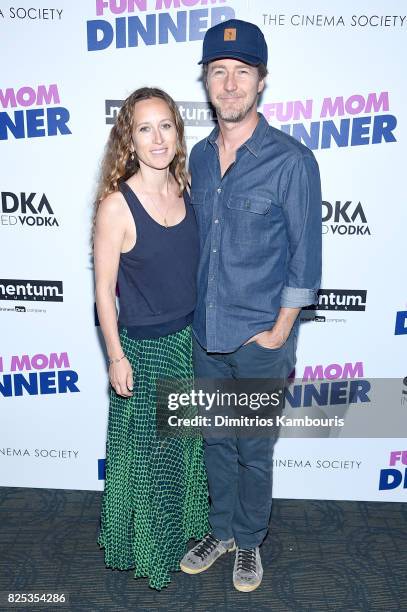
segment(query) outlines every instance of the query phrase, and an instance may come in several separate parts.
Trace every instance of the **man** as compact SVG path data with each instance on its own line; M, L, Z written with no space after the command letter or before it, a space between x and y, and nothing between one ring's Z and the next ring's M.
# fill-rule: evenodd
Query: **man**
M258 96L263 90L267 73L267 46L262 32L255 24L233 19L217 25L207 31L203 44L203 75L209 98L216 111L218 125L209 136L194 146L190 159L192 203L196 212L201 242L201 256L198 274L198 301L194 319L194 366L197 377L211 379L254 379L287 378L294 367L300 308L315 303L321 275L321 196L318 166L311 151L288 135L270 126L257 110ZM222 438L205 436L205 457L211 501L210 520L211 532L182 558L181 569L192 574L207 570L220 555L237 549L232 581L238 591L252 591L260 585L263 573L259 547L266 535L270 517L272 497L272 455L275 438L268 436L246 437L237 434Z

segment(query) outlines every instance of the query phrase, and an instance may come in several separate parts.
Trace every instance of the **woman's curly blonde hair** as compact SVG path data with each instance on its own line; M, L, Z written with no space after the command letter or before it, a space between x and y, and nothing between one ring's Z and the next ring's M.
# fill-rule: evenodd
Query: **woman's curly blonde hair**
M186 169L186 161L187 153L184 135L184 124L177 106L173 99L165 92L158 88L143 87L136 90L125 100L119 112L115 123L111 130L101 165L100 176L94 207L93 226L92 237L94 233L95 219L101 201L111 193L118 191L119 181L125 181L139 170L139 161L133 147L132 140L134 107L137 102L154 98L159 98L166 102L172 114L175 124L177 136L176 151L174 158L170 165L170 171L179 185L179 194L181 195L187 186L188 176Z

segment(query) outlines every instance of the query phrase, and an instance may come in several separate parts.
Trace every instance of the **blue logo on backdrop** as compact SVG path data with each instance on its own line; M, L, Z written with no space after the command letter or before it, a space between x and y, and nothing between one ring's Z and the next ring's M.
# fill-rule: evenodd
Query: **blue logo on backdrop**
M208 7L208 0L131 0L118 2L114 0L96 0L96 13L97 19L87 21L87 45L88 51L99 51L104 50L113 45L117 48L137 47L142 43L149 46L167 44L171 41L178 43L202 40L207 29L221 22L235 17L235 12L233 8L224 6L225 0L211 0L211 5L217 2L223 6ZM115 18L113 23L107 20L112 14ZM204 7L191 9L191 5ZM126 15L137 11L138 15ZM172 15L168 10L177 12Z
M10 110L0 112L0 140L8 140L10 135L16 139L33 138L72 134L68 125L70 117L69 110L61 105L60 96L57 84L46 85L42 84L35 87L25 86L16 89L12 88L0 89L0 107ZM11 110L16 108L19 110Z
M8 358L0 356L0 397L19 397L27 395L34 396L39 395L76 393L81 392L77 384L79 379L78 372L71 368L68 352L46 354L40 353L32 355L25 354L21 355L14 355Z
M390 452L389 461L390 468L385 468L380 471L379 486L379 491L385 491L397 489L401 486L401 488L407 489L407 450L396 450Z
M396 317L395 331L395 335L400 335L407 334L407 311L398 311Z
M106 460L104 459L99 459L98 462L98 480L105 480L105 464Z

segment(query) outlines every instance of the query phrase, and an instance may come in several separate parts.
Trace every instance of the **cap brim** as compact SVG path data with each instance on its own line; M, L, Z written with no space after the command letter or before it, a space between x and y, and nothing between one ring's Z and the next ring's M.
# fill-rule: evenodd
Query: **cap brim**
M198 65L206 63L219 59L239 59L248 64L254 66L258 66L262 62L258 57L243 53L237 52L232 51L226 54L223 50L220 54L215 52L202 58L198 63Z

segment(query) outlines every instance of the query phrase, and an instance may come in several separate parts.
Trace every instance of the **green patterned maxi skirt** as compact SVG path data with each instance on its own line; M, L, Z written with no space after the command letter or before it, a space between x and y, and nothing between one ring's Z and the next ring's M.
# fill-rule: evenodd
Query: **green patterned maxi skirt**
M123 349L133 369L134 385L132 398L122 398L111 389L107 441L106 472L105 488L102 500L101 525L98 543L105 550L105 563L107 567L123 570L135 569L134 577L148 577L150 587L160 590L171 581L169 572L179 570L179 562L186 550L186 543L191 539L200 539L209 531L208 518L208 495L201 437L158 437L156 429L156 381L161 378L193 379L192 362L191 329L187 327L179 332L156 339L136 340L128 338L124 329L120 335Z

